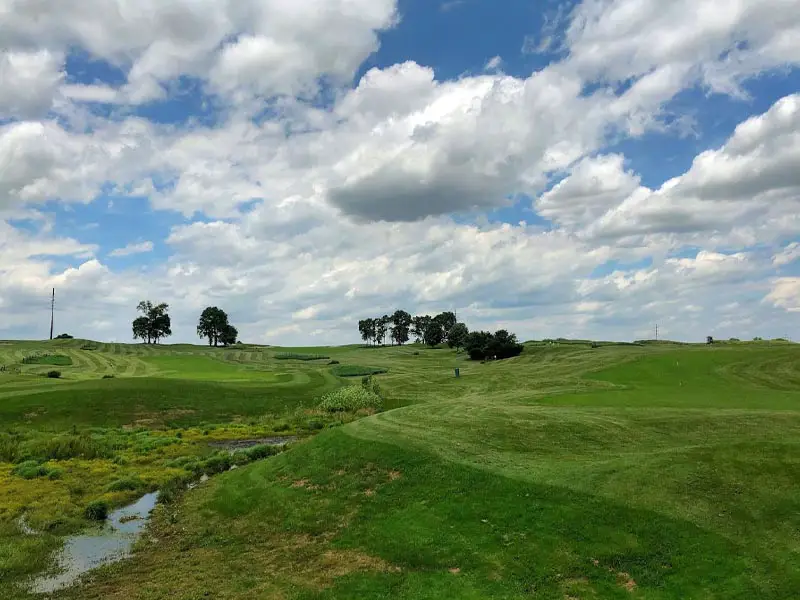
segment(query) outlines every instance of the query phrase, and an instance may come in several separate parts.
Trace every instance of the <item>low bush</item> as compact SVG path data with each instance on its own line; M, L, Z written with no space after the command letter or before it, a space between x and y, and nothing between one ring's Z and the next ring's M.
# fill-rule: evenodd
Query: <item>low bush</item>
M75 338L71 335L64 333L63 333L59 335L54 339L73 339Z
M84 515L88 520L97 521L104 521L108 516L109 507L105 501L94 501L87 505L84 511Z
M49 472L48 468L34 460L28 460L21 463L14 467L12 473L25 479L33 479L48 476Z
M324 428L324 424L322 422L314 420L312 420L307 422L307 428L312 431L316 431L320 430Z
M357 365L338 365L331 368L331 372L335 375L341 377L359 377L387 373L387 369L383 368L359 366Z
M128 477L124 478L118 479L111 483L107 488L107 490L112 492L127 491L136 491L144 487L144 483L137 477Z
M103 375L102 379L113 379L116 377L112 374L107 374Z
M50 378L57 379L61 377L61 372L56 370L52 370L46 373L47 378Z
M383 408L383 401L381 397L372 391L360 386L347 386L324 395L319 402L319 407L328 412L353 412L363 409L375 409L379 410Z

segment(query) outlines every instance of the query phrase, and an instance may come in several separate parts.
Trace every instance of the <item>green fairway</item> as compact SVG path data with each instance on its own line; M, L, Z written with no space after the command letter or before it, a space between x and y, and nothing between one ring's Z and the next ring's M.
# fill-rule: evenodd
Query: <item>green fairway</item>
M92 572L80 585L55 594L60 598L299 598L646 598L659 600L693 598L792 598L800 585L800 349L793 345L744 344L711 346L646 345L528 344L520 357L481 365L449 350L418 348L229 348L98 344L94 351L79 350L84 341L0 345L0 363L20 368L0 374L0 483L0 597L25 598L24 577L47 565L61 534L80 529L82 506L99 497L116 505L162 484L211 458L208 440L322 432L280 455L216 476L169 506L159 506L133 558ZM314 400L336 387L361 383L339 377L362 372L365 364L375 372L387 411L371 415L327 415L315 409ZM52 348L71 359L62 381L46 380L35 365L18 365L25 354ZM24 458L48 455L44 467L64 471L60 479L25 479L12 471ZM21 513L47 534L26 537L15 523ZM133 477L143 482L139 490L112 491ZM286 356L323 356L339 361L293 359Z

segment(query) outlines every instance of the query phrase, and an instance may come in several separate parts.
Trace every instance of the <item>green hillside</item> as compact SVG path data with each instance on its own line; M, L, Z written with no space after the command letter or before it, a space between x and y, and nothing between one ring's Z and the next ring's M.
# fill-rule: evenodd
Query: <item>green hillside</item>
M480 364L450 350L412 346L393 348L225 348L105 344L73 340L43 343L0 343L0 472L0 598L27 598L22 582L49 564L64 535L85 528L84 506L99 498L116 507L140 495L215 464L208 441L290 434L301 438L286 452L212 477L208 482L158 507L132 559L93 571L78 585L53 596L72 599L317 598L509 598L579 599L792 598L800 587L800 349L792 344L745 343L705 346L660 344L591 346L587 343L529 343L520 358ZM315 408L318 397L342 385L360 385L360 378L337 377L360 369L387 370L376 377L387 410L376 414L327 414ZM26 459L61 475L26 478L18 473ZM22 364L33 353L65 356L57 364ZM17 521L22 514L41 535L25 535ZM138 480L134 489L118 490L120 480ZM331 358L311 361L286 357L304 354ZM41 376L54 368L62 371L59 380Z

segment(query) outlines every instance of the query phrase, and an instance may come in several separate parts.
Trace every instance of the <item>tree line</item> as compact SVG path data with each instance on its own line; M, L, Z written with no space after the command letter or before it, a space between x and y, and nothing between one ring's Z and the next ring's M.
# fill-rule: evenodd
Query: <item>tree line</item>
M171 318L168 311L169 307L168 303L161 303L155 304L148 300L140 302L137 306L137 311L143 314L132 321L133 338L148 344L154 343L158 344L161 339L166 338L172 335L171 324ZM197 327L197 333L200 338L208 338L208 346L228 346L237 343L238 331L229 321L226 311L214 306L205 308L200 315Z
M391 345L404 345L414 336L416 342L435 347L445 343L450 347L459 350L463 348L469 355L472 360L486 360L501 359L519 355L523 349L523 345L518 343L516 335L505 330L499 330L494 333L483 331L470 332L466 324L457 321L455 313L447 311L434 316L426 315L413 316L405 310L397 310L393 314L359 320L358 327L362 340L369 345L385 345L387 334Z

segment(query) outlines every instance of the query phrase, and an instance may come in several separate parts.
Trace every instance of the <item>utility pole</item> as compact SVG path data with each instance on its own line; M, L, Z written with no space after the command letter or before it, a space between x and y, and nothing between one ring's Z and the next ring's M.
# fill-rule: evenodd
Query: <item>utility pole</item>
M51 308L51 312L50 335L50 340L54 339L53 338L54 328L54 314L55 294L55 287L52 291Z
M655 341L658 341L658 324L656 324L655 327Z

